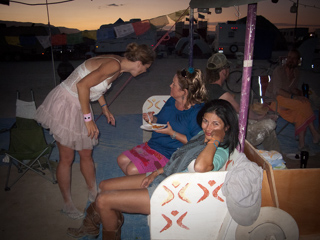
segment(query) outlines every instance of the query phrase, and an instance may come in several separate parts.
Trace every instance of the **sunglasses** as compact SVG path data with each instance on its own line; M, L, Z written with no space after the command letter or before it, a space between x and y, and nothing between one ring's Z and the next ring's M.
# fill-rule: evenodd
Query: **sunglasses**
M181 76L185 78L187 77L187 71L188 70L184 69L182 70L181 71Z

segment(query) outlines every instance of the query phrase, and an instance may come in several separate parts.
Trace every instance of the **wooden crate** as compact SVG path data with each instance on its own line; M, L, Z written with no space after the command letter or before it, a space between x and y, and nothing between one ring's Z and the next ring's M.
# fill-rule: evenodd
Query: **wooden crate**
M249 159L255 162L264 169L264 177L262 187L262 206L269 206L278 207L291 215L298 224L300 236L313 235L320 235L320 168L308 169L295 169L273 170L271 165L266 161L250 143L246 141L244 152Z

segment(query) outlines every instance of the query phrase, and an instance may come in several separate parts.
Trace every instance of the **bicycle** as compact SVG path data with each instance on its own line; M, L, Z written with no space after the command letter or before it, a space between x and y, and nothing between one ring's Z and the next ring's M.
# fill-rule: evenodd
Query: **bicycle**
M312 71L316 73L320 73L320 58L316 58L312 60L312 66L311 64Z
M242 81L242 77L243 73L242 68L237 68L235 69L230 71L228 78L226 80L226 85L227 89L236 94L241 93ZM264 65L253 65L252 69L251 82L253 84L253 80L260 76L269 75L271 75L275 67L278 65L282 58L281 57L278 61L268 60L269 64L268 68Z

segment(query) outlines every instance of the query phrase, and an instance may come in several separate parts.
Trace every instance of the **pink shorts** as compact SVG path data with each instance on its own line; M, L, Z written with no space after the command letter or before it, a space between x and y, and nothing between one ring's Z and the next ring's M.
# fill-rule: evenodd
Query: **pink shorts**
M150 148L146 142L133 148L122 153L126 156L134 163L138 170L140 174L154 171L157 169L164 167L169 160L165 156L154 150Z

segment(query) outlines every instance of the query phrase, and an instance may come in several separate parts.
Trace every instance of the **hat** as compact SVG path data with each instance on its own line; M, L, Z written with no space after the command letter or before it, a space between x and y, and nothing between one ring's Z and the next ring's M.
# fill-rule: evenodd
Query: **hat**
M258 219L250 226L242 226L238 225L235 234L235 240L262 239L282 239L299 240L299 231L298 226L296 222L292 216L286 212L278 208L272 207L262 207Z
M225 181L221 190L223 194L226 198L226 202L228 210L230 214L234 221L238 223L239 225L248 226L252 224L256 221L258 217L260 212L261 202L261 195L263 172L262 168L257 165L256 163L252 162L246 158L245 154L242 153L241 160L236 163L231 170L227 173Z
M220 53L215 53L208 59L207 64L207 68L211 70L214 70L219 69L225 67L229 67L231 62L229 62L224 54Z

